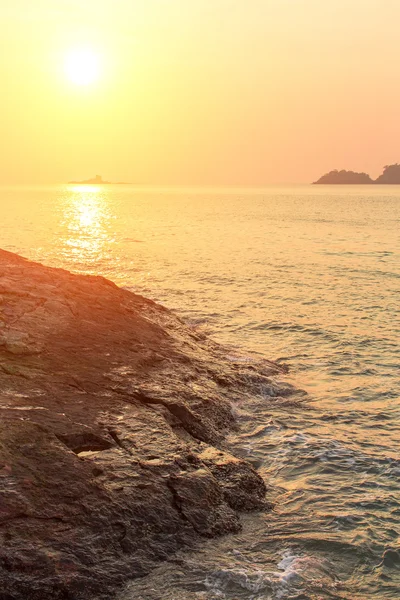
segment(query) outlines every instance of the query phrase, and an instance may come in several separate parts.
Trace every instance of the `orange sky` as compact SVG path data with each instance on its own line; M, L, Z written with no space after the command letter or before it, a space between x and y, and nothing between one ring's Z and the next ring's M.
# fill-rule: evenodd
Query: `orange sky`
M398 70L400 54L400 2L396 0L34 0L0 0L0 43L1 117L0 183L60 182L102 174L105 178L151 184L258 185L281 182L308 182L331 168L351 168L377 175L384 164L400 161L400 80ZM66 52L82 45L94 49L100 58L101 72L100 80L89 86L76 86L65 77L63 63Z

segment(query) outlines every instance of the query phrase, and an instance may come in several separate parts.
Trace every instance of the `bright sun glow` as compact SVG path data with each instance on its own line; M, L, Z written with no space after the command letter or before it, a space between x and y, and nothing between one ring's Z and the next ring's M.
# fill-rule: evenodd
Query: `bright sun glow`
M65 71L67 76L70 81L77 85L89 85L95 82L99 78L100 72L100 63L98 54L90 49L81 48L72 50L65 56Z

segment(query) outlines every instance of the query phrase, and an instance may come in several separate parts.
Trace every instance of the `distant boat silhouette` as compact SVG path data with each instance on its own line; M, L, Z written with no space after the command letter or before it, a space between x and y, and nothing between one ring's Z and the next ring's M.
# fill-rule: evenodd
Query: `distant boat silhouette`
M78 185L87 184L97 185L112 184L127 184L127 182L115 182L107 181L103 180L101 175L97 175L93 178L87 179L88 180L74 181L70 181L67 183L72 184L80 184Z

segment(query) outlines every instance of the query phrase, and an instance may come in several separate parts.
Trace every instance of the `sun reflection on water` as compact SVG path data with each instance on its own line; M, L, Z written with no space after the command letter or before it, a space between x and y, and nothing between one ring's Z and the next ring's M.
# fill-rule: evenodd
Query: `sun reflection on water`
M62 201L61 212L61 218L62 238L61 243L63 258L68 260L74 270L83 270L93 273L102 271L106 260L110 253L110 247L114 241L111 231L111 222L114 217L111 210L109 195L103 186L78 185L69 188Z

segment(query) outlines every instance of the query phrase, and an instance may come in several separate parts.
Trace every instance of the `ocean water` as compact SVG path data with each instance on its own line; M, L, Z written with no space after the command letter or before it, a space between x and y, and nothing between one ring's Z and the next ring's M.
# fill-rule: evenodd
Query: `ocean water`
M195 552L185 552L144 579L130 583L122 600L257 599L400 599L400 300L400 187L379 186L351 187L299 186L258 189L162 189L127 186L0 187L1 228L0 247L52 265L79 272L101 274L134 291L149 296L174 310L194 327L206 332L244 360L275 359L291 367L286 381L309 392L307 406L289 410L266 405L259 393L251 403L235 407L243 428L229 438L236 451L256 464L271 487L269 496L277 503L273 513L243 516L244 529L240 534L206 542Z

